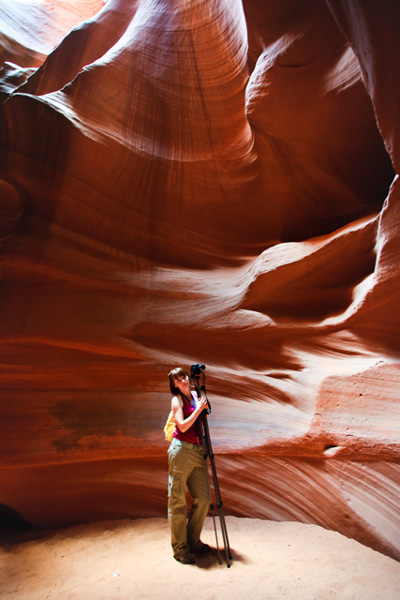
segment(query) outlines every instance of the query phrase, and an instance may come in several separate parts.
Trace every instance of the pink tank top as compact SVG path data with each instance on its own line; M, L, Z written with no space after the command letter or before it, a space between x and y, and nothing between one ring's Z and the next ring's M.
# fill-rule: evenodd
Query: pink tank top
M177 425L174 432L173 437L182 441L194 444L202 444L201 429L198 418L194 423L189 429L184 432L181 432ZM191 415L195 411L195 406L192 406L187 400L183 400L183 415L185 419ZM191 392L192 397L196 406L197 400L197 396L196 392Z

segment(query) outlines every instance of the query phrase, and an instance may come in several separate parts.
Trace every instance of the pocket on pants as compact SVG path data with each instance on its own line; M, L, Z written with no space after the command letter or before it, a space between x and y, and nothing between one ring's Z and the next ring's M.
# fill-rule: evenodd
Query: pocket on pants
M170 473L185 470L187 467L187 453L186 449L182 445L182 443L178 440L173 440L170 445L168 451L169 471Z
M169 476L168 483L168 498L172 498L171 499L176 501L179 497L181 493L182 483L181 477L180 474L172 474Z

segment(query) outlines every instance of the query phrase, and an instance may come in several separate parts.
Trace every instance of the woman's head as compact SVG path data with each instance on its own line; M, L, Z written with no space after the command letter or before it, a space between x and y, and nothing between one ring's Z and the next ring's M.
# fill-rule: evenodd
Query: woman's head
M187 378L190 383L190 377L187 371L181 367L177 367L170 371L168 375L169 378L170 388L172 395L176 395L181 393L180 389L176 386L177 381L182 379Z

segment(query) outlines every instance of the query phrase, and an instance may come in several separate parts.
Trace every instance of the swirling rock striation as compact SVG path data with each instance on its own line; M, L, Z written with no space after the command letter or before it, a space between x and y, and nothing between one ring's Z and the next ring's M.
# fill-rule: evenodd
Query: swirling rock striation
M2 46L2 163L0 193L2 259L1 280L2 434L0 440L1 504L35 527L52 527L93 520L165 514L166 504L166 447L161 431L170 405L166 375L174 364L205 363L212 413L209 419L226 511L237 515L311 522L333 529L400 559L399 522L399 289L397 281L399 254L398 128L396 107L399 97L396 27L399 9L395 1L372 7L372 2L262 1L115 0L62 3L70 18L61 20L53 2L14 4L0 1L3 33L11 42ZM24 18L13 18L23 4Z

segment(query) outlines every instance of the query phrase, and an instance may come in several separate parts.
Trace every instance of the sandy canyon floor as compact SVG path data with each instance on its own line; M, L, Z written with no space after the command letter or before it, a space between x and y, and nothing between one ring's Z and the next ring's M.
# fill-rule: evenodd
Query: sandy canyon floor
M218 517L216 521L221 563L215 549L213 555L199 558L196 565L180 565L171 556L168 521L162 518L129 520L81 525L2 541L0 545L0 597L15 600L76 600L132 600L136 599L193 600L243 600L333 600L398 600L400 596L400 563L339 534L316 526L291 522L281 523L251 519L227 517L226 523L233 559L231 568L226 567ZM216 548L213 519L208 516L203 533L203 540Z

